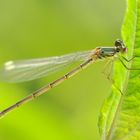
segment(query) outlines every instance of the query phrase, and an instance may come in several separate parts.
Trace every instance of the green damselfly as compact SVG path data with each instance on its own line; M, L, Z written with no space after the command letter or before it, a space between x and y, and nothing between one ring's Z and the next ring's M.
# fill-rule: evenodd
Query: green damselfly
M116 40L115 43L114 47L98 47L93 50L89 51L78 52L62 56L51 57L40 59L22 60L12 61L6 62L4 66L0 71L0 79L1 79L8 82L23 82L32 80L43 77L64 67L71 64L76 61L84 61L80 65L69 72L63 76L59 78L47 85L34 92L28 96L17 102L16 103L0 112L0 117L1 117L18 107L22 106L21 105L26 103L43 94L47 92L54 87L73 76L80 71L85 68L89 65L99 60L116 56L120 57L118 55L118 54L122 54L127 52L127 49L122 40ZM126 67L122 61L121 61L125 67Z

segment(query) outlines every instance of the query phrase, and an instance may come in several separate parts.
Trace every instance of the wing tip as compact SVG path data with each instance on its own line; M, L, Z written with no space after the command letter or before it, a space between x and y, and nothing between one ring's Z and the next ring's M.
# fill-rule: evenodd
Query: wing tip
M11 70L15 68L14 62L13 61L9 61L5 63L4 66L6 71L7 71Z

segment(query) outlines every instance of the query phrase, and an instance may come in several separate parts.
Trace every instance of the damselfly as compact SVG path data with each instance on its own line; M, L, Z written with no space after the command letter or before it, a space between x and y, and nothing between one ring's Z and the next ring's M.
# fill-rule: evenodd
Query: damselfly
M7 62L1 70L0 73L0 79L4 80L8 82L22 82L32 80L46 76L51 73L61 68L71 64L76 61L84 61L80 65L69 72L63 76L59 78L47 85L34 92L28 96L9 107L4 110L0 112L0 118L14 109L22 105L47 92L54 87L73 76L81 70L85 68L92 63L98 60L102 60L102 59L111 57L118 56L118 54L122 54L127 52L127 49L123 42L124 41L118 40L115 41L115 46L113 47L98 47L93 50L74 53L62 56L56 57L52 57L40 59L24 60L15 61L11 61Z

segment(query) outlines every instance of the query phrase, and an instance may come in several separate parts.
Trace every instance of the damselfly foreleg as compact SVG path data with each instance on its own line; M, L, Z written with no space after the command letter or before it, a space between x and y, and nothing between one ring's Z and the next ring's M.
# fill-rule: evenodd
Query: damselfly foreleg
M128 70L140 70L140 68L131 68L126 65L120 57L118 57L119 60L124 67ZM131 59L126 62L129 62L133 60L134 58ZM126 58L125 60L127 60Z

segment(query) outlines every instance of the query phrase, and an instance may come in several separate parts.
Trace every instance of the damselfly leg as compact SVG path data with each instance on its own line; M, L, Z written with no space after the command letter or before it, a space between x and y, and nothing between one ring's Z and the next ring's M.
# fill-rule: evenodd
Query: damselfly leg
M109 59L108 59L104 67L102 73L108 78L106 79L110 79L112 74L113 64L114 60L115 59L111 58Z
M118 58L122 65L128 70L140 70L140 68L131 68L126 65L123 61L124 60L129 63L130 62L134 60L136 58L140 58L140 57L136 56L135 56L130 59L128 59L122 56L123 60L119 57Z
M120 95L124 95L122 91L120 90L119 86L116 85L115 81L112 77L112 72L114 59L109 59L107 63L105 65L103 71L103 73L109 82L122 94ZM105 71L108 70L107 72Z

